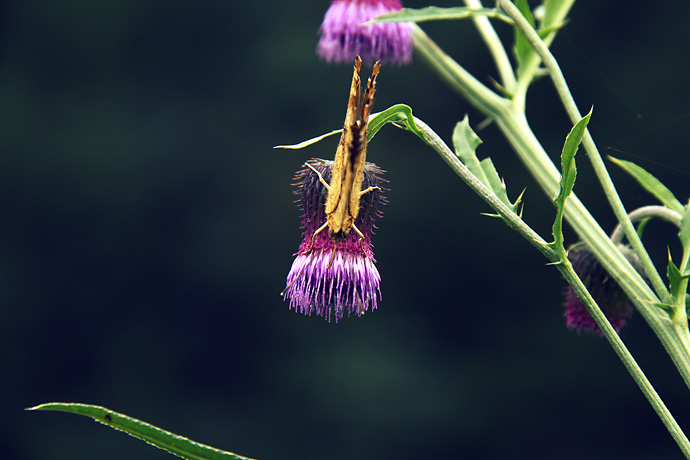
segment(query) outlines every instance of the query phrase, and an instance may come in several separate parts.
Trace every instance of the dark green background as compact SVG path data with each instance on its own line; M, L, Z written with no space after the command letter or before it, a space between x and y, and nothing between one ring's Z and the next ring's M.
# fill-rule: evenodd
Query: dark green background
M483 459L682 458L674 443L605 341L567 331L561 316L562 280L537 252L498 221L479 214L489 211L430 150L408 133L387 127L371 143L369 158L387 170L391 190L374 240L384 295L377 312L331 324L291 312L279 296L301 235L290 182L294 172L310 156L332 157L336 138L302 151L273 151L273 145L298 142L339 127L343 119L352 68L321 63L313 52L326 1L122 0L109 2L28 0L3 2L0 11L0 325L0 455L5 459L165 459L169 455L78 416L25 412L23 408L47 401L73 401L103 405L208 444L260 459L449 458ZM688 3L617 2L580 2L553 47L583 111L595 104L591 127L603 153L639 162L670 186L684 201L690 194L688 56ZM483 118L447 89L418 61L405 68L383 67L375 108L405 102L448 141L455 122L468 112L475 126ZM634 315L622 335L682 426L690 428L689 393L640 315ZM546 237L554 211L493 126L479 133L485 141L479 155L492 157L514 197L526 186L524 218ZM424 25L429 34L486 84L495 71L470 22ZM536 83L528 103L535 130L555 159L570 128L547 79ZM582 154L576 191L609 231L615 222ZM665 224L651 224L645 239L660 264L675 231ZM620 171L612 171L629 209L654 202Z

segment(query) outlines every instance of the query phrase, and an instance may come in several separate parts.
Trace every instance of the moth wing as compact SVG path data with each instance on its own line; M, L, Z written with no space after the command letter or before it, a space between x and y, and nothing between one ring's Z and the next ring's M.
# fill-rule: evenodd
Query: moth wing
M376 81L381 65L379 60L374 65L371 76L368 80L366 90L363 97L361 111L358 118L357 123L359 127L356 134L359 138L353 143L359 146L359 151L357 156L354 160L354 173L353 192L350 196L350 212L354 220L358 216L360 205L360 194L362 187L365 161L366 163L368 121L373 105L373 99L376 88Z
M356 124L358 120L358 109L359 105L361 81L360 74L362 62L358 55L355 63L349 96L343 132L337 149L331 175L330 190L327 200L325 210L327 214L333 213L339 203L342 187L342 183L352 152L350 151L353 144L353 128Z

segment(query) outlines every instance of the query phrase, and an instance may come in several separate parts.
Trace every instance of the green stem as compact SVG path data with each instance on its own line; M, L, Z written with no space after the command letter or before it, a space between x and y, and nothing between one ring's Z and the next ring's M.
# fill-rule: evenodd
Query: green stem
M505 100L480 82L443 51L428 37L418 25L412 23L415 48L420 58L448 84L450 88L458 92L474 106L485 108L484 113L491 118L496 118L506 104Z
M560 271L568 283L572 286L616 353L687 458L690 458L690 443L650 382L614 329L600 308L596 303L576 273L567 257L562 257L548 245L546 241L535 232L480 181L469 170L431 128L422 121L415 117L415 124L422 132L425 140L461 178L469 186L500 215L509 226L520 233L523 237L544 254Z
M419 27L414 27L414 36L418 53L450 86L461 94L480 111L495 121L530 172L548 196L555 197L559 189L559 172L534 135L525 117L524 110L524 100L508 100L497 95L484 86L438 47ZM687 335L660 309L653 306L660 301L651 289L608 237L577 197L571 195L566 204L565 213L566 219L580 237L595 252L606 269L621 286L658 337L686 383L690 388L690 341L686 340ZM690 449L684 436L633 360L629 363L614 340L612 345L685 454L690 456ZM563 9L561 18L550 18L557 23L563 20L568 11ZM621 224L632 226L625 212ZM590 136L585 146L593 143ZM622 205L616 210L617 215L623 209ZM634 233L629 239L633 239L638 236ZM536 55L537 62L542 58Z
M676 212L663 206L653 205L651 206L645 206L634 210L628 215L631 222L635 223L648 218L658 218L671 223L680 228L682 216ZM625 233L622 227L619 223L612 233L610 238L614 243L618 244L622 242Z
M513 99L515 104L524 109L527 90L538 72L541 61L539 54L533 53L524 61L520 69L515 94ZM558 6L549 8L549 15L544 18L541 24L541 29L553 29L553 31L544 36L543 41L548 47L552 43L556 35L556 31L563 23L575 0L563 0L554 3Z
M587 152L593 167L613 211L624 230L628 240L640 259L642 265L659 297L663 299L667 298L669 294L667 289L629 218L624 206L618 194L595 144L587 129L583 138L583 145ZM514 20L516 25L525 36L544 63L567 112L573 124L577 123L582 117L571 94L568 86L557 62L546 45L515 5L508 0L499 0L500 7Z
M566 220L584 242L591 248L607 271L611 274L628 296L662 343L688 387L690 387L690 350L679 337L670 318L653 304L660 302L641 276L627 260L575 195L571 195L566 202L565 213ZM510 111L503 117L495 121L530 172L548 196L555 197L558 193L560 175L532 132L522 112Z
M413 32L417 54L453 89L457 91L477 109L495 121L521 160L546 194L554 198L558 193L560 176L559 172L532 132L520 105L498 96L480 83L463 68L438 47L419 27L415 25ZM576 196L571 194L566 204L565 218L579 236L600 258L601 263L628 295L665 348L685 382L690 388L690 352L679 339L670 318L653 305L659 300L640 275L625 258Z
M654 388L632 356L588 291L574 271L570 262L566 259L560 270L563 275L586 307L620 359L647 399L685 456L690 460L690 443L682 430Z
M676 297L671 317L672 325L678 339L685 350L686 354L690 354L690 332L688 329L688 320L687 311L685 303L685 295ZM632 211L629 215L630 220L634 223L647 218L658 218L671 223L680 229L681 228L682 216L676 212L664 206L645 206ZM611 239L615 244L619 244L625 235L622 226L618 224L611 235ZM680 268L682 274L687 268L690 258L690 251L685 251L683 257ZM688 280L686 279L681 281L678 292L686 293L688 286Z
M672 319L674 327L683 344L687 350L690 350L690 332L688 329L688 317L686 301L689 280L685 277L679 284L677 297L675 300L675 304L674 313ZM686 247L684 247L684 254L679 269L683 274L688 273L688 267L690 264L690 250Z
M516 80L510 60L505 50L488 17L484 16L474 16L472 19L483 40L487 46L494 61L499 74L502 86L509 92L513 92L516 84ZM480 0L464 0L464 3L469 7L480 9L484 7Z
M497 212L508 226L519 233L545 256L550 262L555 263L560 260L559 254L551 248L545 240L529 226L509 207L488 188L459 160L457 156L429 126L415 116L414 121L417 127L423 133L425 142L433 148L457 175L474 191Z

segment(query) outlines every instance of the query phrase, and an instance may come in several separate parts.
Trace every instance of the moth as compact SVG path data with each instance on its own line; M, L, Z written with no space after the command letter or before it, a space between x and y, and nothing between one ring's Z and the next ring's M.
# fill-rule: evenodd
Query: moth
M307 252L313 248L316 236L327 228L335 246L331 258L332 263L337 245L353 231L359 236L360 247L364 236L354 223L360 213L360 202L362 195L380 189L380 187L372 187L362 190L367 149L368 120L373 106L373 98L376 88L376 81L381 65L379 60L374 64L371 76L368 80L365 92L361 97L361 81L360 74L362 63L361 58L357 56L354 68L344 126L332 168L330 184L326 182L320 172L306 162L305 165L318 175L320 181L328 191L325 207L326 222L314 232L311 248Z

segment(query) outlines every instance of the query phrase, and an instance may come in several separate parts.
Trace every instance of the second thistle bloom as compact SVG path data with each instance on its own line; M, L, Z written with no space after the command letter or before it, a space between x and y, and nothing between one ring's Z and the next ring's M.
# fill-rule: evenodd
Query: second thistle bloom
M304 230L304 237L287 278L287 287L284 293L285 298L290 300L290 308L308 315L315 313L330 320L333 315L337 321L345 315L354 313L358 316L377 307L377 296L380 297L380 276L374 262L371 239L375 219L380 216L379 206L384 200L381 190L374 190L362 196L360 212L355 224L365 237L362 241L354 230L337 244L329 235L328 230L321 231L314 238L314 233L326 222L325 205L327 190L314 171L306 167L297 173L295 177L300 206L303 212L302 226ZM384 180L380 177L383 171L372 163L365 163L363 188L380 186ZM314 159L308 162L329 182L333 161Z
M630 300L622 289L601 264L589 247L583 243L579 243L570 248L568 252L568 257L574 269L615 330L619 332L633 311ZM578 332L583 331L602 335L602 332L570 285L566 289L565 310L564 315L568 327ZM621 247L625 257L641 272L639 260L633 251L626 247Z
M317 48L317 54L327 62L351 63L358 54L366 62L372 63L377 60L387 63L404 64L410 62L412 53L411 24L407 23L379 23L366 25L362 24L380 15L400 10L402 6L400 0L334 0L326 13L319 31L321 35Z

